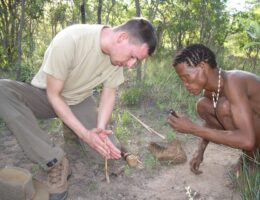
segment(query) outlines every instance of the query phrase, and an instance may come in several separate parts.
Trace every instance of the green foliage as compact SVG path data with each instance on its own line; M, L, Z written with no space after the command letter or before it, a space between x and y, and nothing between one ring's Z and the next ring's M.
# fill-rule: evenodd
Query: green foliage
M260 58L256 54L257 48L250 48L254 45L259 45L258 41L252 40L254 33L252 28L252 24L258 22L260 18L260 8L259 4L252 4L251 8L243 12L233 13L228 13L225 7L225 1L208 1L194 0L186 1L178 0L174 1L164 0L158 1L140 1L140 7L142 16L150 20L156 28L159 42L156 54L158 59L171 58L171 55L178 49L188 44L198 42L203 43L217 50L227 47L230 51L224 56L230 62L229 56L234 53L239 55L242 60L237 62L239 66L232 63L227 68L237 67L245 69L252 65L257 66L256 61L252 61L252 55ZM82 4L82 0L76 0L71 2L59 0L30 0L26 3L24 30L22 40L22 80L28 81L39 67L43 59L43 54L50 41L57 32L69 25L81 22L81 13L80 8ZM4 0L0 7L3 16L0 19L0 40L1 44L0 51L0 63L1 77L16 77L14 64L17 59L17 51L16 42L19 29L19 21L21 13L20 2L10 2L7 7L7 3ZM118 1L102 0L102 23L115 26L136 15L136 7L134 1ZM145 85L131 89L129 95L124 94L127 105L137 105L147 94L141 94L140 90L143 92L152 85L145 83ZM96 12L99 5L99 1L90 0L86 2L86 22L92 24L97 22L97 17ZM162 102L157 102L158 106L163 110ZM252 50L242 48L246 45Z
M260 24L256 22L252 22L252 23L247 31L247 32L249 36L253 41L247 44L244 48L247 48L256 46L260 45Z
M123 110L122 119L122 124L125 125L130 125L128 124L132 123L132 119L129 113L130 112L124 111Z
M86 187L89 192L92 192L97 190L98 188L98 183L95 181L89 181Z
M136 86L133 86L135 87L127 88L121 93L120 99L122 103L128 106L132 106L136 105L140 102L142 93L142 89L140 87Z
M50 131L55 132L56 132L61 129L62 125L62 121L60 119L56 118L51 120L51 124Z
M0 137L2 132L4 131L1 131L6 129L6 126L3 120L0 118Z
M159 165L159 161L151 154L147 154L144 160L144 164L145 168L149 169L153 169L157 166Z
M119 124L118 124L115 129L115 131L114 129L116 135L118 139L122 141L127 142L129 138L129 133L127 128L126 127Z
M240 174L238 178L236 178L236 183L237 183L240 194L241 199L244 200L259 200L260 194L260 168L259 157L259 153L253 160L246 155L244 153L242 156L242 165L240 170ZM252 162L249 164L247 163Z
M115 124L113 129L116 136L120 141L127 144L130 138L131 134L129 128L132 124L132 120L130 117L129 113L126 111L120 112L120 110L115 110L112 115L112 124L114 121L114 125Z
M124 169L124 175L129 176L131 176L132 172L133 173L132 169L128 166L127 165Z
M32 79L32 77L33 77L35 73L31 68L32 67L28 66L22 65L21 68L21 72L20 81L27 82L29 83Z
M34 175L36 175L41 169L40 165L36 164L34 164L31 169L31 173Z
M176 133L175 132L171 130L172 131L168 131L166 134L166 138L168 142L170 142L174 140L175 138L176 140Z

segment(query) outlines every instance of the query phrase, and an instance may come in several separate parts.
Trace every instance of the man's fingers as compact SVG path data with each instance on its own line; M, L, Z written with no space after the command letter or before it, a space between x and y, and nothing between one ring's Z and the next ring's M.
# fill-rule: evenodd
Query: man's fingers
M196 161L192 160L191 159L190 165L190 169L193 173L197 175L202 173L203 172L199 170L200 163Z
M110 150L110 155L112 159L117 159L121 158L121 152L109 139L108 137L107 139L107 145Z
M97 150L99 154L100 153L102 156L102 157L106 158L109 157L110 153L108 149L101 147L103 146L100 146L96 147L96 152Z
M198 169L197 171L194 167L191 167L190 169L194 174L198 174L197 173Z
M195 167L193 164L190 168L190 169L193 173L197 175L203 173L201 172L203 171L199 170L199 167Z

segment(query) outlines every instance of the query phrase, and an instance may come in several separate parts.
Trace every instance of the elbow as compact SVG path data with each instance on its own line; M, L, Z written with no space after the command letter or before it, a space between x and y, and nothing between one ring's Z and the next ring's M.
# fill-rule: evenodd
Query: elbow
M242 145L242 149L248 151L253 151L255 147L255 140L253 139L246 139L248 140L244 140Z

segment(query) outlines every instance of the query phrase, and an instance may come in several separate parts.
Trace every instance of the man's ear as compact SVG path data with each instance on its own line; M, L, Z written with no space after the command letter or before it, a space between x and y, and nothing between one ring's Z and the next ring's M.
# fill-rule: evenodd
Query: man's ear
M117 38L117 42L121 42L128 39L129 37L127 32L122 32L124 31L120 32L119 31Z
M201 61L198 65L198 67L203 68L201 69L207 70L209 66L209 64L203 61Z
M203 72L207 74L209 69L209 64L203 61L199 63L197 67L199 67Z

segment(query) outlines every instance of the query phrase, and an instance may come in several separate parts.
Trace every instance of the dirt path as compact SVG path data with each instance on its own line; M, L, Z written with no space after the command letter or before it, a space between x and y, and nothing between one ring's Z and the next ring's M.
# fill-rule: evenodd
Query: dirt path
M146 147L147 138L142 138L136 145L137 151L144 164L142 168L131 169L126 166L124 161L120 161L113 165L110 165L110 178L111 182L109 184L104 181L103 165L98 165L93 163L84 155L79 146L73 143L66 146L66 148L73 172L70 182L69 197L70 200L187 200L192 199L188 197L187 190L184 188L190 187L192 193L196 192L198 194L193 199L210 200L235 200L239 199L239 195L230 187L231 183L228 173L230 169L231 165L235 163L238 157L238 151L233 149L214 144L210 144L205 154L205 159L201 167L204 172L200 175L195 175L190 172L188 162L180 165L169 165L167 166L158 164L152 165L147 162L147 154L149 154ZM34 173L37 178L42 179L46 174L36 165L31 163L26 157L17 143L15 138L8 130L1 130L0 139L0 167L8 166L17 166L25 168ZM198 141L196 138L190 138L183 141L183 146L187 154L189 161ZM59 135L54 138L57 143L62 143L63 139Z

